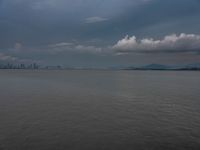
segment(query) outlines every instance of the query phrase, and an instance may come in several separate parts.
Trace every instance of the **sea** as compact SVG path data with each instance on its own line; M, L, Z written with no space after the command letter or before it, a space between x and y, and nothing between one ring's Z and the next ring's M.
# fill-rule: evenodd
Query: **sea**
M200 71L148 71L86 70L0 70L0 150L200 150Z

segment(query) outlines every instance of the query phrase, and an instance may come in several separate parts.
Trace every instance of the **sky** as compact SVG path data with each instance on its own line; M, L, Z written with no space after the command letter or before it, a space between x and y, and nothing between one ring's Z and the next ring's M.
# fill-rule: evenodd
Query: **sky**
M155 63L166 64L187 64L200 62L200 0L0 0L0 63L37 63L43 65L60 65L68 67L101 67L124 66L139 65Z

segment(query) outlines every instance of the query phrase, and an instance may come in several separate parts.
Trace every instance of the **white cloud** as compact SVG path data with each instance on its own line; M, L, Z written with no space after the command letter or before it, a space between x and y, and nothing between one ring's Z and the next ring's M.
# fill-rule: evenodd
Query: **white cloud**
M161 39L156 40L152 38L149 38L137 39L136 36L129 37L128 35L124 37L124 38L120 40L113 46L105 46L101 47L90 45L85 45L74 43L70 43L66 42L49 45L48 50L50 52L53 54L64 52L86 53L110 54L115 54L120 55L132 53L134 52L139 53L183 53L187 52L196 53L200 54L200 35L192 34L188 34L182 33L179 35L173 34L165 36Z
M174 34L165 36L164 38L160 40L156 40L152 38L146 38L139 40L134 36L131 37L127 36L121 40L118 41L113 47L114 50L120 52L120 53L135 52L195 52L200 51L200 35L181 33L183 34L178 35Z
M0 60L3 61L15 61L19 59L16 57L12 57L14 56L7 55L3 53L0 53Z
M109 19L105 18L104 18L96 16L97 17L90 17L85 19L85 23L94 23L106 21Z
M20 43L15 43L14 48L18 50L22 48L22 44Z

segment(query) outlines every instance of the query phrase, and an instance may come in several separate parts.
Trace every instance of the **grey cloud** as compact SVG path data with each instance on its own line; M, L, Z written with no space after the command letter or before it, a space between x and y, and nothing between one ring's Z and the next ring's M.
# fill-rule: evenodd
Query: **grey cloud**
M100 47L98 47L90 45L83 45L74 43L62 42L63 43L52 44L50 45L46 48L48 52L53 53L51 54L56 54L66 52L82 53L100 53L102 52L102 48Z
M40 63L43 61L30 59L20 58L15 56L7 55L9 54L0 53L0 62L4 62L9 63L7 62L16 63L29 63L27 64L32 63Z
M106 21L109 19L101 17L95 16L97 17L90 17L85 19L85 23L94 23Z
M52 48L60 47L64 47L73 45L73 43L69 43L63 42L62 43L52 44L48 46Z
M0 60L3 61L15 61L19 59L16 57L12 57L14 56L7 55L3 53L0 53Z

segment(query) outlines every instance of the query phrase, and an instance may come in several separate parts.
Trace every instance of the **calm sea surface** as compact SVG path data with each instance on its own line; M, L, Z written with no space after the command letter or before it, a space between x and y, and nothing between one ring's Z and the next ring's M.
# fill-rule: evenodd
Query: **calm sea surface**
M38 70L34 71L26 70L0 70L0 150L177 150L200 150L200 72L136 71L50 71Z

